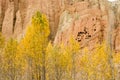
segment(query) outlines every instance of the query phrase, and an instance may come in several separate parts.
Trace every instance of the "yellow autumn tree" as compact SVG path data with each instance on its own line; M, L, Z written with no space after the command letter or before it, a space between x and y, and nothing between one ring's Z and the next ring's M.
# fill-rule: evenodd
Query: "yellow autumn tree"
M47 54L46 59L47 57L46 65L47 63L47 68L48 80L63 80L61 79L70 80L71 78L70 72L71 74L70 69L72 67L70 67L72 60L71 62L71 57L67 51L66 49L67 49L63 44L54 46L50 43L49 44L47 48Z
M0 49L2 49L4 47L5 43L5 39L2 35L2 33L0 33Z
M27 72L27 67L28 69L27 64L26 55L24 49L23 48L23 44L19 43L18 44L17 49L17 53L15 59L16 68L17 74L16 73L17 79L15 80L20 80L18 79L22 80L20 79L24 80L27 80L26 74Z
M16 60L17 50L17 46L18 44L16 40L10 39L7 43L5 47L4 54L3 55L4 59L4 63L3 66L4 64L3 70L4 68L3 73L4 76L2 77L6 80L15 80L17 78L16 74L17 72L16 67L17 69L16 65L16 61L15 58Z
M3 52L5 44L5 39L0 32L0 73L1 71L0 75L0 79L2 79L3 75L3 66L4 68L3 63L4 59L3 56Z
M76 80L77 68L78 65L76 59L77 61L77 57L79 54L80 49L80 45L72 36L70 39L69 45L67 46L68 50L67 50L69 54L70 56L71 54L72 64L71 62L72 66L72 69L71 74L72 80Z
M106 46L104 43L100 45L97 45L95 49L91 51L90 51L86 48L84 49L80 55L79 61L80 67L80 77L81 75L80 79L83 80L87 80L85 79L90 80L111 80L112 76L111 73L111 69L110 65L111 65L109 62L109 55L106 50ZM120 61L119 54L115 54L113 55L114 65L119 65ZM118 70L115 66L114 71L114 73L113 73L116 79L118 76L119 78L118 74Z
M92 53L91 59L92 63L91 61L92 65L91 63L91 69L94 69L94 72L93 73L89 73L89 78L92 79L93 77L97 79L98 80L102 80L102 79L106 80L110 80L112 76L111 74L111 70L109 62L109 55L106 51L106 47L105 44L101 44L103 45L98 45L98 46L95 51L95 52ZM96 76L93 76L94 75Z
M114 67L115 71L114 69L115 73L115 79L118 80L120 79L120 53L114 53L113 57Z
M29 68L28 71L29 74L27 74L32 76L29 76L29 80L34 80L32 79L41 80L39 79L44 80L46 80L46 76L45 73L46 75L45 61L46 49L48 42L48 37L50 33L48 20L47 19L45 15L39 12L36 12L35 15L33 15L30 26L29 25L25 36L21 42L21 44L23 44L22 50L23 48L25 55L26 53L26 60L27 58Z

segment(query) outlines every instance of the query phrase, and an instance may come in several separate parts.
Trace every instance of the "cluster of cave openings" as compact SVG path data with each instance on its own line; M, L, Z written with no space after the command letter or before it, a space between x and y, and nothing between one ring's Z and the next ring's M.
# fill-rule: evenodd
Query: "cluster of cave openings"
M76 39L79 43L80 42L85 39L90 39L92 37L88 31L86 27L84 27L84 30L77 33L77 35Z

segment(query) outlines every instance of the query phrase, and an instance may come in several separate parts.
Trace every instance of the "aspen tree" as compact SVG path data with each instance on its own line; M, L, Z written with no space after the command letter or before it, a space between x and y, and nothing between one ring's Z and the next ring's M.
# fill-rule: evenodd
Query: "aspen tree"
M0 32L0 73L1 71L0 75L0 79L4 78L3 77L3 66L4 68L3 63L4 59L3 56L3 52L5 44L5 39Z
M80 44L72 37L70 38L70 42L68 46L68 47L70 51L72 60L72 76L73 80L76 80L76 60L75 62L76 58L76 57L79 52L80 48Z
M16 80L16 70L17 72L16 67L16 63L15 65L16 62L15 57L16 59L17 51L17 46L18 44L16 40L10 39L7 43L5 47L5 50L3 55L4 57L4 74L5 78L4 76L5 80Z
M40 80L40 79L42 80L46 80L46 74L45 61L46 49L48 42L48 37L50 33L48 20L47 19L45 15L40 13L41 12L37 12L35 13L37 14L33 15L31 23L30 27L29 25L26 33L26 34L22 41L21 42L25 45L23 46L25 49L26 57L28 61L29 66L30 66L29 68L31 72L31 76L32 75L30 79L29 80L35 79Z

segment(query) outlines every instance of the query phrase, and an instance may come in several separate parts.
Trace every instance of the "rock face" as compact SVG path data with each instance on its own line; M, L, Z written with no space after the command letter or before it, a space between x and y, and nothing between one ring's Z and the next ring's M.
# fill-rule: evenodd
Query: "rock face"
M107 40L107 34L109 30L108 29L109 25L108 10L107 6L105 6L105 2L103 1L91 0L92 2L85 1L83 2L77 2L72 5L67 7L60 17L59 27L55 38L54 44L63 43L66 45L69 43L69 40L72 35L80 44L81 46L81 48L86 46L90 49L94 49L96 44L99 44L104 41ZM114 15L119 17L116 17L116 23L113 29L114 31L112 32L113 36L113 44L115 51L120 51L120 45L119 38L120 38L119 34L120 30L119 26L120 19L119 14L119 7L120 7L119 5L117 9L116 7L115 13L117 13Z
M9 36L8 35L11 37L13 32L13 28L14 20L14 11L15 9L13 5L15 3L11 3L7 6L10 7L6 10L4 20L3 19L2 31L5 36ZM9 15L8 16L8 14L9 14Z
M99 41L103 39L104 35L102 31L102 29L104 29L107 24L107 20L103 20L101 16L102 16L102 13L100 9L94 8L89 8L89 5L91 5L87 2L79 2L74 4L72 4L74 5L70 7L70 10L69 8L64 12L63 13L60 18L59 30L58 30L55 40L55 44L59 42L64 42L66 44L68 43L71 36L71 35L74 36L74 37L77 41L81 43L82 46L88 45L89 46L89 45L93 45L97 43ZM74 9L74 10L71 9L75 8ZM72 7L74 8L71 8ZM93 46L90 46L91 47Z
M42 13L46 14L50 24L51 33L50 38L55 41L54 42L56 44L63 42L65 44L69 43L69 39L71 35L81 44L81 47L88 46L89 46L90 49L94 49L93 48L96 43L100 43L106 39L107 35L107 28L109 27L108 22L108 8L106 5L106 0L0 0L0 30L6 38L14 37L15 38L20 39L22 38L30 21L31 16L37 11L41 11ZM120 36L120 30L119 26L120 20L120 6L118 5L115 11L116 21L116 23L113 34L114 34L113 39L114 50L119 51L120 49L120 40L119 42Z
M30 21L31 17L36 11L40 11L45 14L46 14L49 20L51 32L51 39L53 40L55 36L57 30L57 26L59 22L59 17L61 12L60 12L64 6L62 1L60 0L50 0L52 1L48 0L0 0L0 31L2 31L3 35L8 38L11 37L19 38L21 34L23 34L25 32L26 28Z

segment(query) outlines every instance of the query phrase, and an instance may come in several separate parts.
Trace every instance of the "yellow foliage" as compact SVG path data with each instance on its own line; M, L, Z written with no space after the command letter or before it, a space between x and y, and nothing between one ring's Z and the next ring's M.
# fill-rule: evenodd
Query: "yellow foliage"
M105 44L101 44L103 45L97 45L97 48L93 50L93 51L89 53L89 51L85 49L84 48L83 52L86 52L79 55L81 56L79 62L80 66L80 70L82 73L86 73L84 75L82 74L80 75L85 76L86 76L88 80L110 80L112 76L111 73L111 69L113 69L109 66L111 65L109 62L110 57L108 51L107 53ZM115 55L113 55L114 65L113 63L114 67L114 75L116 75L116 72L117 70L114 64L116 64L116 65L120 63L120 61L119 54L112 53Z
M20 43L23 46L19 46L21 47L19 48L23 50L19 52L23 53L24 56L26 60L25 59L25 63L27 60L27 63L31 70L30 69L31 73L31 77L37 78L39 80L41 75L41 72L37 70L42 70L42 74L44 75L45 67L46 57L45 59L46 53L46 48L48 44L48 37L50 33L48 20L47 19L45 15L40 13L41 12L37 12L35 13L37 14L33 15L31 24L30 25L29 27L28 25L28 29L27 29L25 37L22 39ZM44 72L43 70L44 67Z
M114 59L114 63L117 64L119 64L120 62L120 53L117 53L113 55Z
M78 52L80 49L80 44L72 37L71 36L70 41L69 46L68 44L69 50L70 50L74 53Z
M18 73L17 69L19 69L17 65L16 65L18 61L16 57L17 55L17 46L18 44L16 40L10 39L7 43L5 47L5 50L3 55L4 59L4 65L3 63L4 67L3 68L5 73L7 74L6 77L8 80L9 78L10 77L12 79L16 79L14 78L18 75L15 75L16 73L17 71ZM9 76L9 74L11 74L15 76ZM5 74L4 73L4 75L5 75Z
M5 40L1 33L0 34L0 48L3 48L5 44Z

